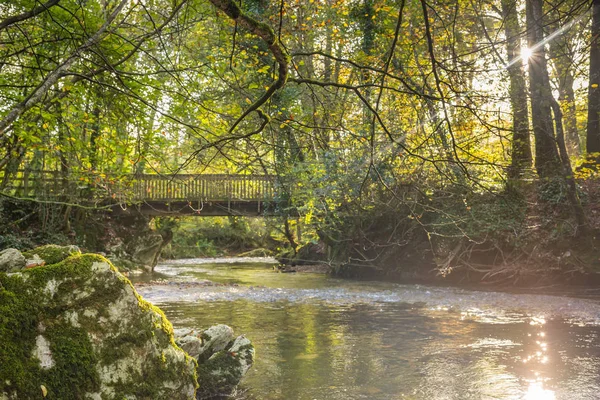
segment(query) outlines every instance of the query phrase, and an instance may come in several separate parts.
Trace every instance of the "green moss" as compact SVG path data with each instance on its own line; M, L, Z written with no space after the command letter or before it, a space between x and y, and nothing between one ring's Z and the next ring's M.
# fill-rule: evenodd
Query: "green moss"
M47 382L48 397L59 399L78 399L83 398L86 392L96 392L99 388L99 378L96 368L97 358L87 334L80 329L76 329L66 324L60 324L47 329L46 333L50 342L50 349L56 362L55 366L45 372L43 382Z
M4 392L17 398L41 398L41 384L48 389L48 399L66 400L83 398L86 392L98 392L100 384L97 368L98 364L110 364L128 355L132 349L138 348L149 339L155 340L160 348L174 344L172 326L160 310L142 299L136 292L128 279L119 274L114 274L116 268L102 256L90 254L72 256L52 265L32 268L15 275L0 274L0 378L0 394ZM182 382L181 377L189 375L189 365L195 363L188 355L186 363L174 362L163 354L158 354L156 360L147 360L142 365L142 372L130 371L131 379L138 382L136 387L126 382L113 387L116 399L134 394L139 398L165 398L164 381ZM135 318L116 322L109 320L107 306L123 295L128 285L135 294L140 308L148 312L136 313ZM42 335L49 344L54 364L51 368L42 369L33 353L38 335ZM95 333L123 331L123 323L127 326L124 334L100 344L95 350L87 332ZM93 268L96 262L108 263L110 270ZM72 322L68 317L69 313L77 315L76 322ZM84 310L94 310L94 315L85 315ZM85 327L74 327L72 323Z
M86 333L72 327L66 321L60 321L46 329L43 333L37 328L47 322L42 317L53 313L35 299L36 285L17 276L11 277L0 273L1 290L0 290L0 374L3 378L0 382L0 392L16 393L17 398L39 398L41 394L40 384L46 386L49 399L80 399L84 392L96 388L98 384L98 378L95 372L95 359L91 343ZM47 371L41 368L37 359L32 356L38 334L42 334L50 344L50 348L55 365Z
M0 382L0 392L15 393L18 398L39 398L41 393L40 385L47 386L49 399L72 399L81 398L84 392L98 386L98 378L94 371L96 362L91 343L86 333L72 327L67 321L51 319L62 311L54 302L41 302L38 295L50 279L58 279L74 275L75 269L91 273L91 260L98 261L98 257L75 256L64 262L51 267L39 267L24 271L23 276L0 274L0 374L3 378ZM48 369L42 369L37 359L32 354L36 344L36 337L41 334L49 343L55 365ZM48 325L45 330L39 328ZM73 290L69 287L62 290Z
M198 380L200 384L200 388L199 392L205 397L211 397L217 395L226 394L237 386L242 377L241 372L239 369L240 359L245 359L247 364L251 364L253 360L252 352L246 350L253 349L253 345L249 344L240 347L236 353L224 350L217 352L207 360L199 364L198 369ZM225 348L230 348L233 343L232 340Z
M49 244L24 252L23 255L28 259L33 258L33 256L37 254L40 258L44 260L47 265L50 265L58 263L73 255L80 255L81 253L76 247L72 246L61 246Z
M20 292L24 282L18 277L10 277L0 272L0 378L0 392L16 393L23 398L32 398L40 393L39 385L32 385L31 382L35 382L40 373L37 363L31 357L32 352L35 345L36 329L38 321L35 303L15 294Z

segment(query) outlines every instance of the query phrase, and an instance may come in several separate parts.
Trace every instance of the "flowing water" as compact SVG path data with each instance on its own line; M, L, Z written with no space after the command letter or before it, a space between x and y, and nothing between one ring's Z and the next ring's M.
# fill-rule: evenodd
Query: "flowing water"
M243 381L244 397L252 399L462 399L524 399L537 400L560 399L600 399L600 296L565 295L516 294L377 282L361 282L335 279L322 274L302 273L277 273L268 261L234 263L223 260L185 260L158 265L153 283L138 278L136 284L141 295L162 308L175 327L206 327L218 323L228 324L251 339L256 347L256 362Z

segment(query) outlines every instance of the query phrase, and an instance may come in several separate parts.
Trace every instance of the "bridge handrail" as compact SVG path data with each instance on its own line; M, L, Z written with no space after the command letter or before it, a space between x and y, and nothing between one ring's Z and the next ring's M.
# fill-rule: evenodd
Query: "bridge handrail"
M109 200L124 202L165 201L269 201L275 197L275 177L271 175L200 174L110 174L99 172L67 172L48 170L20 170L4 184L2 190L20 197L35 198L54 198L90 200L96 201ZM0 182L5 180L0 176Z

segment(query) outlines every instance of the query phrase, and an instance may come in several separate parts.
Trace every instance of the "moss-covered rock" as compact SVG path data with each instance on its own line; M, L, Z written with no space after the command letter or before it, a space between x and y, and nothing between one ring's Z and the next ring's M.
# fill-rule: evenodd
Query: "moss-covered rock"
M61 246L52 244L48 244L22 253L27 260L36 260L41 259L46 265L50 265L58 263L73 255L80 255L81 252L77 246ZM35 264L40 264L40 262L36 262Z
M198 392L198 399L203 399L221 396L228 396L235 392L240 381L253 364L255 352L254 348L249 339L242 335L237 338L224 349L215 353L204 362L199 363L198 368L198 381L200 385Z
M210 358L215 353L225 349L228 345L232 343L235 337L233 329L227 325L219 324L202 331L198 331L192 330L187 332L182 335L181 332L175 332L175 343L200 363Z
M42 390L47 392L46 399L193 399L197 384L194 360L175 345L171 325L160 310L145 301L137 294L129 281L124 277L102 256L89 254L71 256L58 263L29 269L10 274L0 273L0 399L25 399L42 398Z
M197 395L198 399L220 398L230 396L235 392L238 385L243 377L253 364L255 351L250 341L243 335L234 339L233 329L228 326L220 324L211 327L203 331L187 330L177 330L176 335L176 342L198 361L198 377L199 389Z

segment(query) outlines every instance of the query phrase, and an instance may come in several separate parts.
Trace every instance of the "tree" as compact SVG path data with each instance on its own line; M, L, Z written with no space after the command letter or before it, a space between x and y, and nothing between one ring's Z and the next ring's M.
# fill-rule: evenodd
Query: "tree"
M538 175L543 179L554 178L560 174L561 167L553 125L551 104L553 99L549 80L544 42L543 0L527 0L526 5L528 46L531 51L528 61L531 99L532 119L536 153L535 164Z
M501 12L504 22L504 27L506 39L506 48L510 86L509 93L512 110L512 129L513 133L512 140L512 149L511 168L509 174L512 178L520 177L524 170L531 167L532 160L526 87L524 71L520 53L521 49L521 32L517 9L518 2L515 0L501 0Z
M592 0L592 15L590 53L589 72L588 101L588 111L586 145L587 152L596 163L600 162L600 158L594 153L600 153L600 0Z
M549 54L552 59L558 82L558 99L564 116L566 145L570 155L577 156L581 156L581 148L577 125L577 115L574 85L575 78L573 69L574 60L572 48L572 30L568 30L551 40L549 44ZM556 17L557 22L550 25L554 32L561 30L560 19Z

